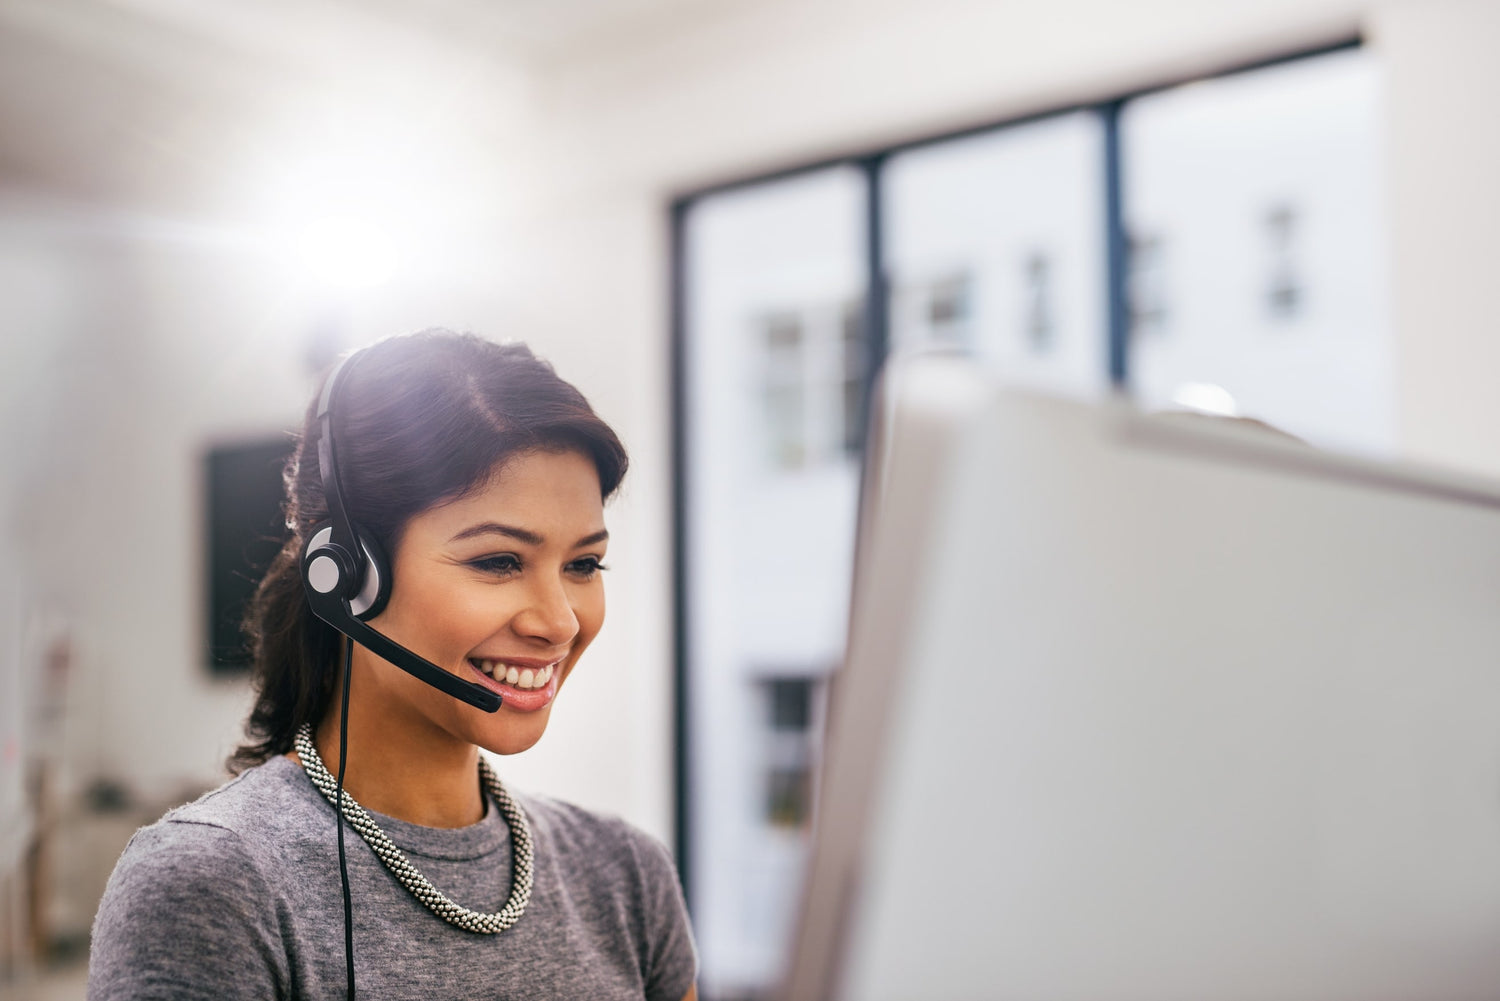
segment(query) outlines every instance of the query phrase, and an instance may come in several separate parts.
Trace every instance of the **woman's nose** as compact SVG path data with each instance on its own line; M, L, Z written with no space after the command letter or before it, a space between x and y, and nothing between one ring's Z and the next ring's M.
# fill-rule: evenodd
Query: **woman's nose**
M579 632L579 622L566 589L561 581L539 582L531 589L526 606L515 616L514 627L519 634L544 641L553 646L561 646L570 642Z

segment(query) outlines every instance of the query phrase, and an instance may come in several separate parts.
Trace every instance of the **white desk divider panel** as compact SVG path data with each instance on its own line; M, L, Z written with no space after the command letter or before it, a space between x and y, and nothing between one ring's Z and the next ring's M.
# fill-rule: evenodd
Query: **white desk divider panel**
M849 660L835 682L814 852L793 959L781 995L786 1001L999 999L1116 1001L1470 999L1500 997L1500 486L1410 468L1328 455L1259 430L1019 394L993 386L959 361L923 359L888 373L885 411L862 513Z

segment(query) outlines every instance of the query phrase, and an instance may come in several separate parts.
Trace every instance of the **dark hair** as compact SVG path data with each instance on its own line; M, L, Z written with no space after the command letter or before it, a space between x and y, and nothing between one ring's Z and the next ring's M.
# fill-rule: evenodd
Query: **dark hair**
M576 450L594 461L605 500L615 492L627 468L627 456L617 436L593 411L583 396L522 344L496 344L471 335L436 329L382 341L362 350L345 368L332 416L341 488L350 519L364 528L388 554L394 552L402 530L414 515L482 486L499 463L520 453ZM340 634L312 614L304 595L300 569L301 554L313 527L329 517L317 458L318 430L316 396L307 411L302 432L284 472L287 538L252 599L243 626L252 650L256 702L245 725L246 740L227 760L233 773L290 750L298 727L322 719L335 690Z

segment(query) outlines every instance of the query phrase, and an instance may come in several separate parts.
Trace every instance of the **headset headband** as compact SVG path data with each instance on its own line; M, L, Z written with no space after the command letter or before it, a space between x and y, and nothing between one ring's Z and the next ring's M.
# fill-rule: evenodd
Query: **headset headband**
M354 558L356 575L363 574L366 564L364 551L356 535L344 504L338 472L335 441L332 426L332 411L343 378L352 367L352 362L362 354L362 348L346 356L333 368L325 382L318 406L319 439L317 449L319 468L332 528L330 542L343 547Z

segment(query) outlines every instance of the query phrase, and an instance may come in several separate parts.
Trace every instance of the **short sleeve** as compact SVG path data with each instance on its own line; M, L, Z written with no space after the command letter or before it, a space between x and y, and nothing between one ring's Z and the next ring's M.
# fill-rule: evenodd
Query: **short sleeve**
M235 833L217 826L169 820L136 833L111 876L94 922L87 993L88 1001L169 1001L263 999L290 997L289 973L270 890Z
M638 833L633 847L642 871L646 928L645 991L647 1001L680 1001L697 979L697 957L680 880L673 860L664 846L654 838Z

